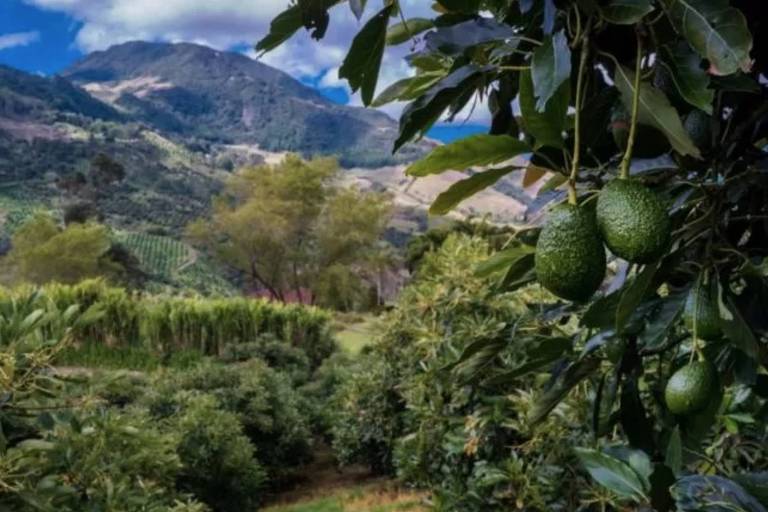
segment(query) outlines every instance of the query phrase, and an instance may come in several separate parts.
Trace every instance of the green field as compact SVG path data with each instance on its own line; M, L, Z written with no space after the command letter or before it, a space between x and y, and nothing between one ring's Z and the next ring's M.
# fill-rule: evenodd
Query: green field
M388 512L405 511L420 512L428 510L422 505L422 496L417 493L400 489L388 483L361 485L338 489L330 494L287 505L278 505L266 508L264 512Z
M191 246L170 237L145 233L127 232L117 232L116 240L126 246L139 260L142 270L150 276L150 290L161 292L167 288L176 289L192 289L203 294L230 295L235 292L233 285L223 277L221 270L215 267L209 259L195 251Z
M335 335L342 349L353 355L357 354L366 346L371 344L374 340L376 330L377 318L373 316L367 315L363 318L348 322L340 319L341 326L339 330Z

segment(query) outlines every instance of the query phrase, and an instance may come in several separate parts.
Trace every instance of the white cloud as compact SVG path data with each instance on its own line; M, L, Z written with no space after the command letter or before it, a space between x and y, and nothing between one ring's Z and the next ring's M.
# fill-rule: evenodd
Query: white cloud
M224 49L242 46L250 47L268 32L271 20L289 5L287 0L23 0L27 3L41 8L65 12L81 22L82 26L76 37L76 46L87 52L104 49L112 45L132 40L189 41L208 45L218 49ZM328 87L344 87L349 91L346 82L338 79L338 71L353 37L378 6L380 2L370 2L362 21L358 21L347 4L342 4L331 11L331 24L325 38L319 42L312 40L308 32L303 29L280 47L262 57L262 61L286 72L297 78L321 77L320 85ZM404 60L410 49L408 44L386 49L379 84L379 92L388 85L413 73ZM400 0L406 17L432 16L431 2L423 0ZM381 109L397 118L402 108L402 104L394 104ZM360 104L359 95L354 95L349 103ZM252 50L247 55L256 56Z
M23 32L4 34L0 35L0 50L3 50L15 47L26 46L38 41L40 38L40 33L37 31L32 31L28 32Z

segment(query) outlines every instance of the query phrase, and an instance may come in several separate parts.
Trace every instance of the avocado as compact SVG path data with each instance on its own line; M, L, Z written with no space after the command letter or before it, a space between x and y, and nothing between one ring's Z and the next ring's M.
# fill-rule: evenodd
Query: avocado
M686 117L684 123L684 127L694 144L699 148L703 150L709 149L711 145L711 118L703 111L696 109L690 112Z
M572 204L564 204L553 208L537 242L535 258L535 269L539 282L552 293L566 300L581 302L588 300L600 286L606 274L606 256L593 212Z
M607 246L616 255L632 263L650 263L661 257L668 245L671 233L671 222L663 202L654 193L639 182L627 179L616 179L607 184L600 193L597 203L597 220L600 231Z
M677 370L669 380L665 389L665 400L667 407L673 414L686 416L700 411L706 407L717 388L718 384L717 372L713 365L707 361L698 361L686 365Z
M706 340L716 340L722 335L722 331L720 323L720 316L718 303L708 283L698 282L691 289L686 299L683 315L684 324L691 333L695 333L697 337Z

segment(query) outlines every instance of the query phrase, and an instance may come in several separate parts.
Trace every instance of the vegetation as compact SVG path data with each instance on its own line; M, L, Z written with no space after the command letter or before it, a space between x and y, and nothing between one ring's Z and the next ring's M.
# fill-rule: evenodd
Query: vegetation
M367 295L361 285L362 274L378 259L381 238L386 227L391 206L386 195L352 189L339 189L333 184L338 175L338 166L333 159L317 159L306 162L295 156L288 156L281 164L242 170L228 179L226 193L215 200L211 218L198 220L187 229L189 237L210 250L223 262L246 275L254 288L266 290L271 298L285 302L289 292L302 301L351 308L365 300ZM336 286L328 286L330 280Z
M2 265L13 269L13 273L18 281L40 284L55 281L75 283L88 278L109 275L118 276L126 269L114 260L108 229L102 225L94 223L79 224L75 223L62 228L51 215L44 213L36 213L14 232L11 241L11 249L3 259Z
M94 342L117 348L139 348L166 357L172 357L174 353L193 350L206 355L222 354L227 346L257 341L260 335L270 334L306 351L312 365L316 366L335 349L335 343L329 331L330 314L319 309L277 304L245 298L217 299L186 298L145 295L110 286L98 279L71 286L55 284L42 287L37 300L41 303L49 301L64 309L75 306L83 308L96 307L103 313L98 320L73 333L74 340L87 345ZM27 287L0 292L0 304L11 303L31 293Z
M98 370L62 373L51 365L61 364L61 354L75 344L83 332L95 329L109 316L109 304L95 302L86 311L76 305L61 307L46 293L18 291L0 301L0 383L5 391L0 407L0 508L14 510L149 510L187 512L255 510L269 493L286 482L311 455L314 432L309 420L316 415L311 403L297 391L311 375L311 358L303 350L291 347L286 339L261 339L246 353L233 343L228 350L240 352L235 361L197 360L147 374ZM324 401L324 388L315 388L314 399Z
M355 16L366 20L352 42L339 73L367 106L405 100L395 150L425 133L440 118L455 116L478 98L487 98L493 120L490 134L473 136L439 148L406 170L413 177L476 167L480 169L439 196L430 209L439 215L510 173L521 172L529 185L547 179L542 190L560 190L568 205L553 208L541 229L524 230L477 269L485 281L472 281L470 269L442 254L451 265L421 263L419 281L402 300L380 342L341 391L335 441L343 459L359 459L431 490L437 510L620 510L651 507L656 510L766 510L763 442L765 435L765 317L762 305L768 289L765 269L765 169L768 162L768 91L764 86L768 56L760 2L752 0L653 0L590 2L437 1L432 19L410 19L404 2L369 3L348 2ZM318 39L331 29L329 11L340 2L295 3L278 16L256 49L270 52L304 26ZM384 46L411 43L413 75L376 93ZM602 283L604 245L611 249L611 283ZM560 297L528 295L536 279ZM573 283L551 278L559 263L575 277ZM580 220L578 230L562 220L564 210L577 219L591 219L594 210L598 222ZM522 154L531 156L523 166L508 163ZM701 316L709 324L699 336Z

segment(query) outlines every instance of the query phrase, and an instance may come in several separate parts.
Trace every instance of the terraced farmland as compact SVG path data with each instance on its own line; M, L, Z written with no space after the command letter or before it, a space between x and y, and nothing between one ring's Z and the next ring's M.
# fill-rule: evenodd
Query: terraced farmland
M183 243L168 237L143 233L120 233L117 237L118 241L125 245L138 259L144 271L154 276L169 276L186 263L191 261L194 253L190 247Z

